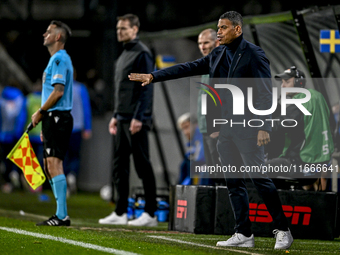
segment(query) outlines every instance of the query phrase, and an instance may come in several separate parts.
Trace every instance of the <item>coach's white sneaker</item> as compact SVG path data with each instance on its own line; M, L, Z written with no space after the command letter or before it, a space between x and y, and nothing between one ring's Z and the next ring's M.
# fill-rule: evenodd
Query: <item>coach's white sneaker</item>
M104 218L100 219L99 218L99 223L102 224L120 225L126 225L128 221L127 216L127 214L125 213L120 216L119 216L114 212L113 212L108 216Z
M158 225L157 218L156 216L152 217L147 213L145 212L143 212L139 218L129 221L128 220L128 225L133 226L146 226L153 227Z
M233 236L226 241L221 241L217 242L216 246L235 247L247 247L251 248L255 247L254 239L254 235L253 234L249 237L247 237L240 233L235 233Z
M274 249L287 249L291 246L293 242L293 238L289 229L287 230L289 231L283 231L276 229L273 232L274 235L275 233L276 241Z

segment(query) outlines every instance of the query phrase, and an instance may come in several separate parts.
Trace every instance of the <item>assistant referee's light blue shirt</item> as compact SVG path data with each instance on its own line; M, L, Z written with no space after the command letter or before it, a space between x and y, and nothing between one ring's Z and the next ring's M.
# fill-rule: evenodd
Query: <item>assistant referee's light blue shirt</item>
M52 111L56 110L63 111L67 111L72 109L73 101L72 91L73 77L73 68L71 59L66 50L62 49L57 52L51 57L47 66L43 74L43 80L42 99L41 106L44 104L54 89L54 84L61 84L65 86L64 90L64 94L53 107L47 110Z

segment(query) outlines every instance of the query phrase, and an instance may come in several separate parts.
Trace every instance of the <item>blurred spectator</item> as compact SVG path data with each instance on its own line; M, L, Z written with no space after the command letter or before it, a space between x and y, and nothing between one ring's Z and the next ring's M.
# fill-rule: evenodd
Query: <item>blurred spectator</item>
M297 178L301 186L305 189L320 190L325 191L327 182L324 173L317 175L312 165L320 164L325 167L330 163L331 156L334 150L332 134L329 121L330 111L322 94L313 89L308 89L311 95L310 101L302 104L312 115L306 115L294 104L287 105L286 115L276 118L282 120L286 118L285 125L290 127L284 127L280 125L281 121L274 122L273 132L280 132L285 138L285 142L283 150L281 154L278 158L274 158L266 162L267 165L276 166L287 166L296 165L297 171L293 173L280 173L283 177ZM306 79L303 72L293 66L279 74L275 75L275 79L282 82L282 87L287 88L300 87L304 88L306 83ZM304 93L287 93L287 97L295 99L300 99L306 97ZM275 184L279 189L282 184L281 179L273 179ZM298 171L302 168L304 172Z
M340 160L340 121L339 123L340 117L340 104L338 103L332 106L332 112L334 116L336 123L336 127L334 131L334 145L335 149L333 155L332 154L333 160L334 158L339 166ZM338 186L337 190L340 191L340 183L339 172L337 175L338 179L337 180ZM330 185L330 180L328 180L328 184Z
M209 74L201 75L201 88L198 93L197 108L197 119L199 130L203 136L203 140L204 154L207 166L213 166L220 165L219 156L217 150L217 137L211 137L207 130L207 123L206 116L202 115L201 108L201 101L202 95L207 94L206 91L207 87L202 84L208 84L209 86L210 80L209 82L210 77ZM198 39L198 46L201 53L203 57L208 55L215 47L219 46L219 42L217 39L217 32L212 29L205 29L199 34ZM225 180L222 178L215 178L210 180L206 179L206 184L214 185L215 184L225 184Z
M209 183L209 179L203 178L197 179L200 177L205 177L196 175L194 176L190 176L190 172L193 173L196 166L202 166L205 164L205 160L203 144L203 137L199 130L196 118L189 113L185 113L179 117L177 123L178 127L186 138L187 140L186 146L187 150L185 157L180 167L180 173L179 177L178 184L183 185L191 185L195 184L208 185Z
M0 101L0 141L2 173L3 178L5 183L1 186L2 192L9 193L13 190L13 186L20 186L20 178L19 178L21 171L10 161L5 158L15 145L22 135L24 131L27 117L26 106L25 98L21 90L19 89L16 81L9 81L10 86L5 86L1 94Z
M334 118L336 122L336 127L334 137L335 146L336 152L340 152L339 151L340 145L340 125L339 121L340 117L340 104L338 103L332 106L332 111ZM338 159L340 156L336 155ZM338 154L340 153L336 153Z
M76 70L74 67L73 94L73 107L71 113L73 117L73 128L72 133L70 138L70 142L68 150L64 160L64 165L65 173L67 181L68 189L68 194L76 193L77 189L77 178L79 173L81 154L81 148L82 140L85 139L86 140L91 138L92 134L92 117L90 99L88 91L86 86L80 82L76 81Z

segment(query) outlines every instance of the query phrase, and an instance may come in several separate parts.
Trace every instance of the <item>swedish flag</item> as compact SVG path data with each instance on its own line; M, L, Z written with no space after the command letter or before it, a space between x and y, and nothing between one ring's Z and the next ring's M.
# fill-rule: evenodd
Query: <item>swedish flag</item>
M320 52L333 53L340 52L340 35L338 30L320 30Z
M160 69L166 68L172 66L176 64L175 59L175 57L170 55L157 55L156 60L156 66L159 70Z

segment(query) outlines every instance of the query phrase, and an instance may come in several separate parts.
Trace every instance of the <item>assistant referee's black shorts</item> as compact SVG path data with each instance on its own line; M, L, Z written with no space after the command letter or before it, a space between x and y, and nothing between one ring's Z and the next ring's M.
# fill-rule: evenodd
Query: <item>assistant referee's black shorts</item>
M73 127L73 118L70 111L51 111L44 116L42 120L43 146L44 145L44 158L51 157L56 157L62 160L64 160L69 144L69 142Z

